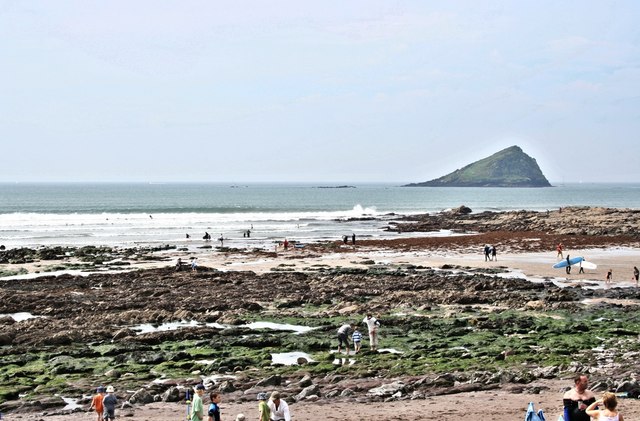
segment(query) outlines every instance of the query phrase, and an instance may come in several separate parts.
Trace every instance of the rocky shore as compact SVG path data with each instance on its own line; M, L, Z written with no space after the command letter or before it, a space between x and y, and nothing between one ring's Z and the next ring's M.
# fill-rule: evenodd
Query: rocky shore
M613 390L637 397L640 391L636 376L640 351L637 314L640 292L635 288L605 288L561 287L547 277L536 283L508 275L510 269L496 265L481 268L447 264L384 263L367 255L385 250L407 256L419 250L446 253L478 253L483 243L499 244L501 252L526 253L552 250L557 240L578 247L638 246L637 211L569 208L549 215L525 212L470 215L461 210L416 218L401 227L416 230L453 229L477 234L435 238L415 238L380 241L358 241L357 249L330 242L279 255L228 249L216 252L225 264L198 267L198 272L173 269L176 251L171 246L134 252L110 249L7 251L0 253L0 269L11 270L23 263L10 263L12 258L42 262L49 256L59 265L82 264L112 268L117 271L84 275L41 276L37 278L0 280L0 403L0 412L7 414L39 414L54 418L86 408L92 390L99 385L113 384L122 403L121 415L132 415L151 402L177 403L185 401L185 390L203 380L209 389L223 391L226 402L241 405L254 401L256 392L278 389L293 405L316 402L370 403L428 399L435 396L484 391L507 391L518 394L543 394L546 383L582 372L590 374L596 390ZM366 351L349 356L336 355L335 330L344 322L359 322L370 311L382 320L381 352ZM227 270L231 259L274 259L267 271ZM344 255L342 265L329 265L320 258L330 252ZM577 231L582 224L591 227L589 232Z

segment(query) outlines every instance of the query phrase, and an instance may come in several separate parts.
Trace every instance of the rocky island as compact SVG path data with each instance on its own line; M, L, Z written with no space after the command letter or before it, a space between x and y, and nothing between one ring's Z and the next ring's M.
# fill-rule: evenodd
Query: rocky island
M520 147L512 146L483 159L477 161L440 178L424 182L405 185L404 187L552 187L542 172L535 159L524 153Z

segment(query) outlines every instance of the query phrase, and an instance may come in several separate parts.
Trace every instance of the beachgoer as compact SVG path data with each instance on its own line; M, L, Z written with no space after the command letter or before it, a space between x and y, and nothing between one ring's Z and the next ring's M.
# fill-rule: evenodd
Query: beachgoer
M215 391L210 394L210 399L211 403L208 410L208 421L220 421L220 411L219 404L221 401L221 395Z
M590 417L585 412L588 406L596 401L594 393L588 389L588 376L579 373L574 379L574 387L565 393L563 397L564 415L564 421L590 421Z
M584 269L582 265L582 259L579 263L579 274L580 274L584 273Z
M558 256L561 260L563 257L563 247L562 243L559 243L557 246L557 258Z
M612 269L609 269L609 270L606 276L606 283L609 284L612 282Z
M283 244L284 250L287 250L289 245L289 243L287 239L285 237Z
M97 421L103 421L103 413L104 409L103 405L103 401L105 394L105 387L101 386L97 388L96 393L92 400L89 410L95 410L97 414Z
M187 232L186 235L186 239L190 239L190 236Z
M251 232L252 231L248 230L246 232L247 238L250 238Z
M196 272L197 270L197 266L198 266L197 262L197 258L193 258L192 262L191 263L191 268L192 272Z
M204 417L204 409L202 397L205 392L205 388L203 384L198 384L195 388L195 393L192 400L191 407L191 411L189 421L203 421Z
M109 385L106 389L106 394L103 399L102 403L104 408L103 419L106 421L111 420L115 420L115 408L117 404L117 399L115 393L114 387Z
M352 244L355 245L356 241L356 237L355 233L352 233Z
M352 336L352 341L353 341L355 353L359 352L361 348L361 344L362 336L357 326L354 329Z
M266 401L267 401L267 393L261 392L263 393L258 393L257 398L258 401L259 421L269 421L271 412L269 406Z
M207 241L211 239L209 238L211 238L209 233L207 232L206 231L203 237L204 240Z
M272 421L291 421L290 411L288 405L284 400L280 398L279 392L275 391L271 394L271 398L268 403L271 412L270 416Z
M337 352L340 353L342 345L344 344L346 350L346 354L349 355L349 343L348 338L352 331L354 325L350 324L344 324L338 329L337 333L338 343L339 341Z
M177 258L179 259L177 260L175 269L176 271L180 271L181 270L182 262L181 258Z
M348 239L347 235L343 235L342 238L344 244L347 244L348 240Z
M566 259L567 264L565 268L566 272L566 274L570 274L571 270L571 267L570 256L568 253Z
M497 250L495 246L496 245L492 245L491 250L491 260L493 261L497 261Z
M489 245L486 244L484 247L485 262L489 260L490 260L490 249Z
M589 405L586 410L586 414L599 421L624 421L624 418L616 408L618 404L616 394L609 392L603 392L603 398ZM594 409L597 407L602 407L603 405L604 409Z
M370 349L374 351L377 350L378 342L378 329L381 323L377 319L370 314L367 314L365 318L363 319L363 323L367 325L369 337L370 345Z
M634 277L636 284L636 288L638 285L640 275L640 273L639 269L635 266L634 265L633 276Z

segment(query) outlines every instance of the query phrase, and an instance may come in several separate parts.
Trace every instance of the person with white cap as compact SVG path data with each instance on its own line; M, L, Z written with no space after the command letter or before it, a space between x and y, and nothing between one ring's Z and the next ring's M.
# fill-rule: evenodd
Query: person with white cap
M115 395L115 391L114 387L110 385L106 389L106 396L104 396L103 400L104 414L103 419L106 421L111 420L115 420L115 408L117 404L117 399Z
M270 421L291 421L291 418L288 405L284 400L280 398L280 392L274 391L271 395L271 397L268 403L271 412L270 417Z
M259 402L258 406L259 414L259 421L270 421L270 415L271 411L266 401L267 401L268 397L266 392L262 392L257 394L257 399Z

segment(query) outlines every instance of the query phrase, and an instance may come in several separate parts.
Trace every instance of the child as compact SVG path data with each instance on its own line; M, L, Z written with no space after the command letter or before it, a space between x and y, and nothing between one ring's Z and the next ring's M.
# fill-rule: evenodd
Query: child
M595 402L588 406L586 410L586 414L599 421L625 421L621 413L616 410L617 404L617 399L615 394L610 392L604 392L602 399ZM598 406L604 406L605 409L594 409Z
M357 354L360 350L361 346L361 342L362 336L360 332L358 327L354 327L354 331L352 335L352 339L354 344L355 352Z
M216 392L212 392L210 395L211 404L210 404L208 412L208 421L220 421L220 412L219 403L221 402L221 398L220 394Z
M103 421L103 412L104 408L103 405L103 401L105 393L105 388L101 386L96 389L96 394L93 398L89 410L95 410L97 414L97 421Z
M259 417L260 415L259 421L269 421L270 419L270 409L266 401L267 401L267 393L261 392L263 393L258 393L257 398L259 402L258 408L259 410Z
M105 395L102 402L104 409L104 420L107 421L111 420L115 420L115 407L117 403L117 399L114 393L114 387L109 385L106 389L106 397Z

